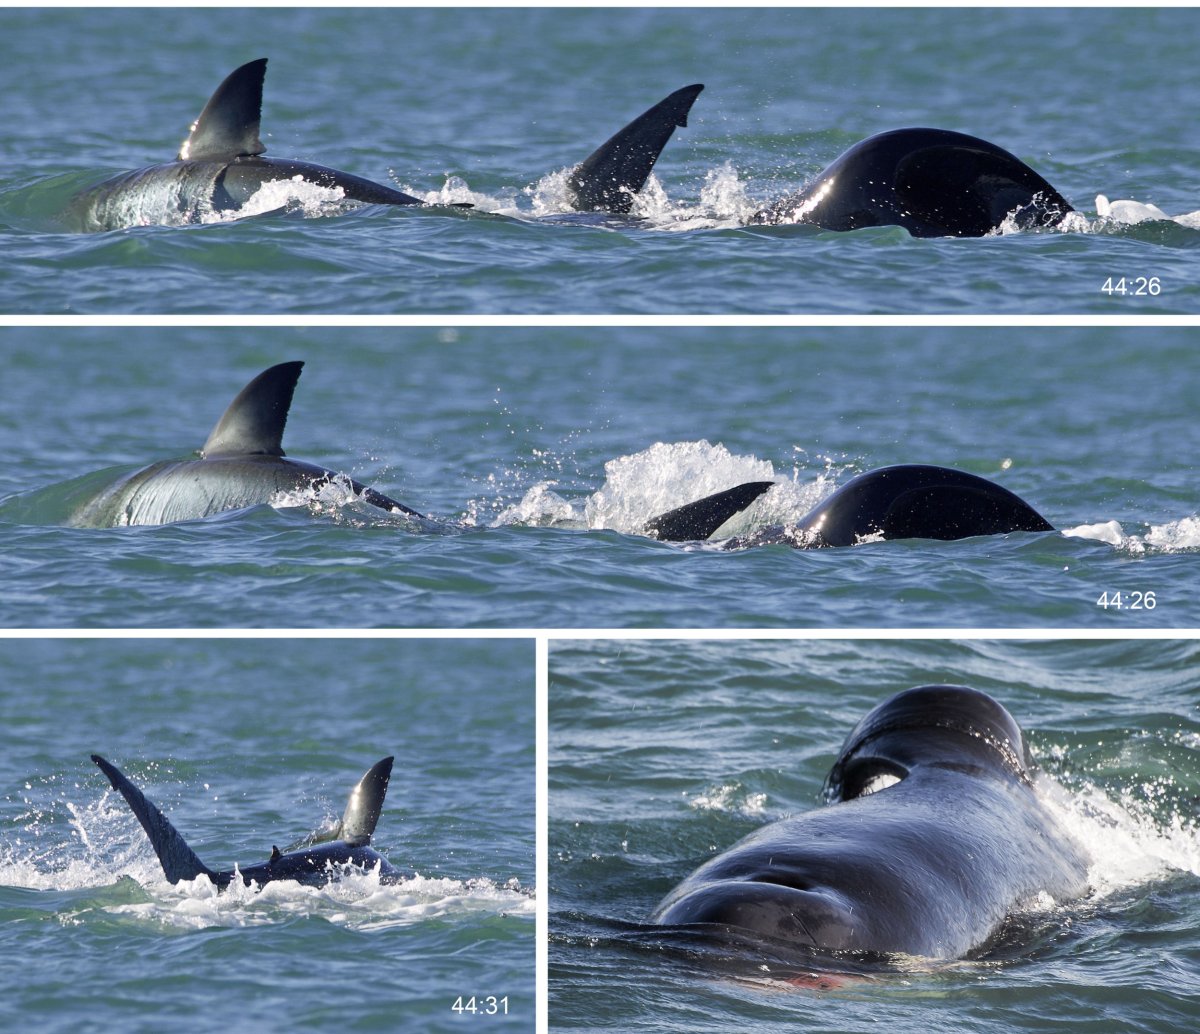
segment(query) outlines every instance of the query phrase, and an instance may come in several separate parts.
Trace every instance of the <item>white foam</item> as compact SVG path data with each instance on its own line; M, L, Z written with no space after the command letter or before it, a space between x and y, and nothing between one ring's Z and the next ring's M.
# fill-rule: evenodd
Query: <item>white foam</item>
M1088 878L1094 895L1099 898L1162 879L1175 871L1200 875L1200 830L1194 818L1185 817L1173 808L1165 818L1156 814L1174 782L1170 777L1158 783L1146 782L1120 789L1114 797L1090 783L1069 791L1045 774L1038 776L1037 790L1062 823L1092 857Z
M608 461L605 465L606 480L603 486L587 500L584 516L588 527L594 529L610 528L626 533L641 533L648 520L680 506L748 481L767 481L776 479L773 465L768 461L733 454L722 444L713 445L703 440L671 444L658 443L641 452Z
M690 797L689 806L696 810L738 814L748 817L758 818L764 816L767 794L759 792L745 792L740 784L735 783L716 786Z
M282 210L301 214L306 218L316 218L343 213L346 209L347 200L342 187L324 187L305 180L299 175L288 179L266 181L239 209L220 211L210 209L198 211L198 221L207 224L227 222Z
M1176 553L1200 549L1200 516L1191 516L1159 525L1151 525L1144 534L1127 534L1117 520L1082 525L1062 530L1063 536L1083 538L1106 543L1133 555L1141 555L1149 553Z

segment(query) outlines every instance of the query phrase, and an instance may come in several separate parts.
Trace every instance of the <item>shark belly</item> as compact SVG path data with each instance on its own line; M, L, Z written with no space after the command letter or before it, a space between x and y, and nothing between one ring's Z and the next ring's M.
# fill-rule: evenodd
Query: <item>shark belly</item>
M75 194L62 217L69 228L78 232L95 232L149 225L182 225L198 223L213 212L214 186L227 163L218 161L176 161L149 167L115 176Z
M333 472L315 465L270 456L246 456L224 459L173 461L156 463L124 477L82 505L70 521L71 525L85 527L107 527L159 525L207 517L224 512L268 503L280 493L307 489L334 476Z

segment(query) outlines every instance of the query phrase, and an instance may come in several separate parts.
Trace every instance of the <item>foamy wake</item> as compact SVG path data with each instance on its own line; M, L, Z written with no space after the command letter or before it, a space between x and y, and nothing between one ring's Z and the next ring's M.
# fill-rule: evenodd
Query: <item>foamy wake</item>
M554 481L541 481L528 490L518 504L507 507L492 521L494 526L516 524L542 526L567 526L596 530L611 529L627 534L643 534L646 522L677 507L749 481L777 481L775 488L720 528L714 539L742 533L765 525L794 524L830 490L832 475L827 472L806 485L778 476L771 461L731 453L724 445L700 441L668 444L660 442L639 453L610 460L605 465L605 481L601 488L581 501L571 502L554 492Z
M1103 542L1131 555L1141 555L1159 553L1175 553L1200 549L1200 516L1191 516L1160 525L1151 525L1147 532L1140 534L1127 534L1116 520L1062 529L1062 535Z
M344 213L348 203L342 187L327 188L307 181L298 175L290 179L265 182L242 206L235 210L220 211L211 209L200 211L198 221L204 224L222 223L279 211L299 213L306 218L316 218Z
M1194 229L1200 229L1200 210L1177 216L1169 215L1155 205L1129 200L1110 201L1104 194L1096 196L1095 205L1098 218L1114 224L1135 224L1148 221L1173 221L1183 226Z

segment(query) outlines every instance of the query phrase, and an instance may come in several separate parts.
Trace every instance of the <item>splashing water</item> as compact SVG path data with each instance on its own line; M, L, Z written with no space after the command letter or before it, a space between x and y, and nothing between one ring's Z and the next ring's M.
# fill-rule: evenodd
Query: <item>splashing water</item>
M1190 516L1161 525L1153 525L1143 534L1127 534L1116 520L1084 525L1062 530L1062 535L1107 543L1122 551L1135 556L1158 553L1177 553L1200 549L1200 516Z
M196 221L205 224L225 223L263 214L284 211L297 213L306 218L318 218L345 213L348 203L342 187L324 187L304 180L299 174L289 179L267 181L237 210L217 211L210 208L199 210Z

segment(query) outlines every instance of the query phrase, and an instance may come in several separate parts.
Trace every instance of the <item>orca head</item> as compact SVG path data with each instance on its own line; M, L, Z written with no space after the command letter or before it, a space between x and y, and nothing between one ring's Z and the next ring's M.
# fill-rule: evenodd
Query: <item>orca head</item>
M268 59L260 58L242 65L227 76L212 94L179 151L176 160L230 159L260 155L266 150L259 137L263 86Z
M966 687L951 685L925 685L899 692L870 710L849 733L825 783L825 798L832 803L858 799L902 781L917 765L936 765L990 770L1028 785L1030 762L1021 729L1006 709L986 693Z

